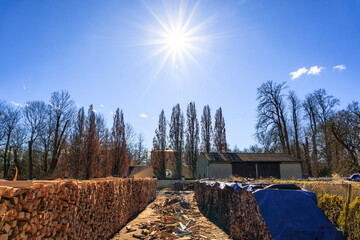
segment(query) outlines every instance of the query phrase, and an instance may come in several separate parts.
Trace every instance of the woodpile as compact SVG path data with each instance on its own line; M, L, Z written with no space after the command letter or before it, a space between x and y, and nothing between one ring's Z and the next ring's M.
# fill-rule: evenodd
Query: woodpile
M260 210L252 193L242 189L236 192L233 188L227 186L223 189L216 186L211 186L204 183L197 182L195 185L195 197L198 203L199 208L206 217L215 222L227 231L233 239L252 239L261 240L272 239L268 229L262 216Z
M77 181L73 180L65 181L36 181L0 182L0 240L7 239L107 239L118 231L130 218L144 209L156 196L157 179L127 179L109 178L84 181Z

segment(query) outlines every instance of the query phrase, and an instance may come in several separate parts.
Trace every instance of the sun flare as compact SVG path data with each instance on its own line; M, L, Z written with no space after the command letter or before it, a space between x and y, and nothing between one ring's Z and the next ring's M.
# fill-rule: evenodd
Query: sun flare
M209 36L204 36L203 33L206 28L209 21L207 19L197 24L195 18L199 2L191 6L185 1L181 1L178 6L166 6L166 3L163 7L164 12L159 11L160 8L153 9L144 3L144 4L156 21L158 25L147 28L152 35L152 39L145 43L148 45L157 45L150 57L152 58L160 56L160 63L158 67L156 75L169 63L172 71L179 68L186 70L186 62L191 61L202 68L196 57L200 53L205 53L206 51L200 47L203 41L209 40Z
M170 51L180 51L184 49L188 40L184 34L185 33L183 33L179 31L173 31L175 32L171 32L166 39L168 47L172 50Z

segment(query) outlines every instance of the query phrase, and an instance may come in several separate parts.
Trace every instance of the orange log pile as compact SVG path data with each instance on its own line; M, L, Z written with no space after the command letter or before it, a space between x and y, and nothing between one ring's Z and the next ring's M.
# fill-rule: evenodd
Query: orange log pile
M26 181L10 182L0 181L0 240L7 239L107 239L118 231L130 218L144 209L156 196L157 179L131 179L109 178L84 181L78 181L72 180L66 181Z

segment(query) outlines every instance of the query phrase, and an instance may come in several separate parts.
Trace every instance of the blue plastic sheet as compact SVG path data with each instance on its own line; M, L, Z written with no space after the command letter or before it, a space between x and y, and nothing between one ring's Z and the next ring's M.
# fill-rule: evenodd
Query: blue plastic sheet
M357 174L353 174L350 178L349 176L349 180L356 181L360 181L360 174L359 173L355 173Z
M296 190L261 189L253 192L267 226L274 240L283 240L287 239L298 240L302 240L306 239L313 240L340 240L344 239L342 232L334 227L328 219L317 206L314 200L313 193L308 191Z

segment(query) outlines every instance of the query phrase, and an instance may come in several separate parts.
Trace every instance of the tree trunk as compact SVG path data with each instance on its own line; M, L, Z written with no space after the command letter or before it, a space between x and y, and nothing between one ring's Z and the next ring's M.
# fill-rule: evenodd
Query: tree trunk
M304 150L305 159L305 163L306 171L309 176L312 176L311 164L310 159L310 157L309 144L307 136L305 139L305 144L303 144Z
M8 156L7 158L9 147L10 138L10 134L11 133L7 134L7 139L5 148L4 153L3 159L4 161L4 178L6 179L8 176L9 167L8 160Z
M43 169L44 175L46 175L48 170L48 164L47 166L48 156L48 150L46 146L44 150L43 165Z
M57 125L55 131L55 137L53 147L52 156L50 164L49 174L52 174L55 170L57 164L60 157L61 151L61 147L63 142L64 136L65 131L69 122L69 120L66 121L63 129L61 133L60 132L60 136L58 135L59 127L58 125L59 119L57 121Z
M28 149L29 147L28 151L29 159L28 158L29 162L29 173L28 177L30 181L31 180L33 179L33 166L32 151L32 147L33 143L34 142L30 141L28 143Z

